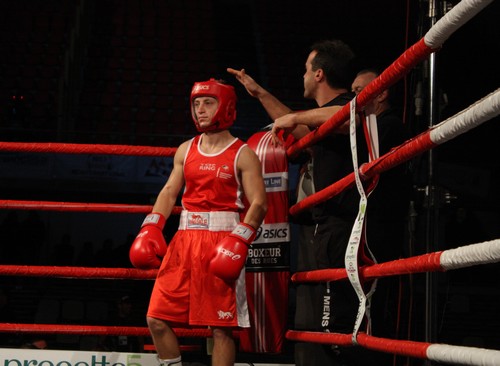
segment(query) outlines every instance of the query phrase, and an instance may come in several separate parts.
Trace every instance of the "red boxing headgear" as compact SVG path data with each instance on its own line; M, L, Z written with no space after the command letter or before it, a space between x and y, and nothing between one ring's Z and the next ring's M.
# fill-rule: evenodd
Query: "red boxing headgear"
M236 118L236 103L237 99L235 91L233 87L222 83L212 78L210 80L202 82L196 82L193 87L191 92L190 101L192 118L198 131L200 132L211 131L215 131L227 129L232 126ZM204 128L200 128L196 116L194 109L194 98L203 97L215 97L218 101L218 107L210 126Z

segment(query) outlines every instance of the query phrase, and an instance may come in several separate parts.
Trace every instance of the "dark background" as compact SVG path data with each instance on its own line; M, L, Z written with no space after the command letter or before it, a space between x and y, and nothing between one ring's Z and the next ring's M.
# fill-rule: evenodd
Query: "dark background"
M188 96L193 82L213 77L222 78L235 85L239 97L238 119L232 131L243 139L271 122L259 104L225 71L226 67L245 68L255 79L295 110L315 106L302 98L302 77L309 46L318 39L340 38L353 47L360 65L373 65L383 69L423 36L432 22L426 1L241 1L47 0L19 0L0 3L0 141L143 145L174 147L195 133L189 113ZM500 222L498 122L498 117L433 150L412 161L414 177L414 215L409 222L408 242L404 244L409 254L422 254L500 237ZM37 232L29 211L2 210L1 259L5 264L127 266L126 250L145 215L37 212L41 225ZM499 43L499 2L490 5L452 35L437 53L435 70L437 117L435 124L459 112L499 87L498 60L494 55ZM500 320L495 310L499 292L495 279L499 265L490 265L436 274L435 313L432 323L434 341L459 345L472 345L498 349ZM157 181L69 178L58 169L42 176L22 174L26 161L33 165L33 154L0 152L0 199L152 204L169 170L169 159L160 161L162 168ZM122 286L102 281L43 280L2 277L2 286L10 296L16 322L33 322L39 297L52 297L85 299L98 293L98 298L108 302L124 293L136 294L137 323L141 325L152 281L123 281ZM429 63L424 61L394 87L394 94L413 136L429 127ZM423 275L415 275L412 298L415 302L409 339L424 341L426 289ZM438 2L436 20L456 2ZM415 111L418 85L422 88L422 112ZM74 252L61 252L57 246L66 239ZM96 166L110 157L87 157ZM17 214L20 231L7 219ZM431 188L432 197L422 192L426 187ZM91 253L89 262L79 253Z

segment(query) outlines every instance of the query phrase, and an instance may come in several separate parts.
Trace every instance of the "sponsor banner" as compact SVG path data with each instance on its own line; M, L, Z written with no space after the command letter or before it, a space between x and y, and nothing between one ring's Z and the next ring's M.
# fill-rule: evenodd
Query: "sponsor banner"
M256 237L249 250L246 263L246 270L249 272L255 272L278 271L289 270L290 232L290 223L276 223L274 224L262 224L257 231Z
M153 183L159 183L164 184L168 178L173 168L173 158L167 157L137 157L137 179L142 182Z
M266 189L266 192L283 192L288 190L288 172L278 172L274 173L264 173L263 177Z
M168 157L127 156L92 154L46 154L22 153L14 152L12 153L0 153L0 176L7 178L65 179L70 180L92 180L125 182L152 183L164 184L173 169L173 159Z
M290 226L288 222L285 223L262 224L257 231L255 241L254 239L253 244L275 243L278 242L290 242Z
M130 353L105 352L48 350L14 349L0 348L0 365L5 366L24 366L28 365L51 366L159 366L156 353L140 353L136 354ZM254 363L255 366L294 366L289 364ZM236 363L235 366L243 366L248 365L248 363Z
M138 354L128 353L106 352L78 351L46 350L15 349L0 349L0 364L4 366L18 366L33 365L56 366L158 366L158 361L155 354Z
M250 247L248 253L245 267L247 272L257 272L278 271L289 270L289 243L257 244L253 243Z
M88 179L93 180L98 179L105 180L130 181L135 179L135 158L127 156L101 155L95 154L90 155L54 155L54 173L57 178L66 179Z
M52 175L53 160L51 155L47 154L39 154L17 153L11 152L13 153L0 153L0 168L1 176L7 178L23 178L36 177L49 179Z

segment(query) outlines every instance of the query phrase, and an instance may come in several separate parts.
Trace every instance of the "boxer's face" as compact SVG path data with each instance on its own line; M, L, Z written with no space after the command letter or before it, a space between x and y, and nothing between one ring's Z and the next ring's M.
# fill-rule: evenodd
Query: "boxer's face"
M212 120L214 116L217 111L218 105L218 100L213 97L199 97L194 100L193 105L196 118L201 129L208 127L212 124Z

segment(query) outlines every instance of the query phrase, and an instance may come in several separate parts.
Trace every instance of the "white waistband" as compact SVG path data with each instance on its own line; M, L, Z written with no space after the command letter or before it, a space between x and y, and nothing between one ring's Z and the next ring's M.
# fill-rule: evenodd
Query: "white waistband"
M221 231L232 231L240 221L240 217L238 212L215 211L216 212L191 212L184 210L180 214L179 230L198 230Z

